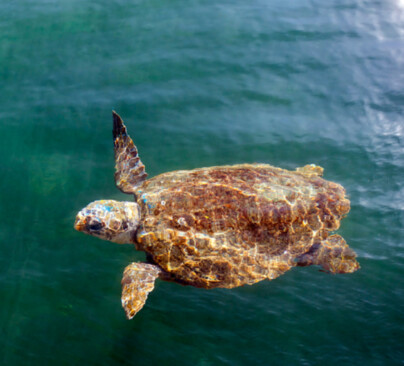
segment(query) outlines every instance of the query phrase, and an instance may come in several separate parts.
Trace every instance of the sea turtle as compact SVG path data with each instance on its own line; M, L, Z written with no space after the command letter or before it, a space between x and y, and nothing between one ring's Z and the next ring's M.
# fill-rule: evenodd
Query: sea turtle
M359 268L355 253L341 236L329 233L339 228L340 220L350 211L350 203L342 186L321 178L323 170L320 166L309 165L290 171L264 164L245 164L176 171L162 174L148 180L144 166L121 118L113 111L113 134L115 153L115 179L117 187L124 193L134 195L136 202L123 202L104 200L92 202L78 213L75 222L75 229L113 242L135 244L136 249L146 252L147 261L143 263L132 263L125 268L122 281L122 305L130 320L143 306L157 278L202 288L233 288L267 279L272 280L295 266L321 265L328 273L351 273Z

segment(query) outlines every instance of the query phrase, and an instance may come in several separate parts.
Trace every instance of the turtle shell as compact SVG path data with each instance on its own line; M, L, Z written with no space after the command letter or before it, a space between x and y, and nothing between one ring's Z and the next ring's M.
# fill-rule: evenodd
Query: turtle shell
M264 164L240 165L205 168L188 171L176 171L159 175L144 182L136 191L137 201L141 208L142 222L136 234L137 248L148 253L157 264L179 282L205 288L223 287L230 288L246 284L251 284L267 278L274 279L295 265L295 259L307 251L314 242L322 241L328 236L328 232L338 228L341 217L348 213L350 206L342 186L322 179L315 170L304 169L289 171Z

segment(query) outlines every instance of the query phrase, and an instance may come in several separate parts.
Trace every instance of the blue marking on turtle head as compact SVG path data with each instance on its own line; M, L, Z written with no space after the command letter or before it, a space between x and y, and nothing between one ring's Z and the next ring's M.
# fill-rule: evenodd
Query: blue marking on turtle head
M106 211L111 212L112 208L110 205L100 204L99 203L95 205L94 208L96 210L102 211Z

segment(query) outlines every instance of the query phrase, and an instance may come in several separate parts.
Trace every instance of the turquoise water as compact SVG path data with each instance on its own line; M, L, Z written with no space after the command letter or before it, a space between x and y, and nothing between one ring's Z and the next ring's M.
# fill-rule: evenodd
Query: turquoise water
M71 0L67 2L18 0L0 2L0 300L0 365L396 365L404 363L404 178L404 4L403 0L277 1L178 1ZM358 254L362 269L354 274L334 276L319 272L317 268L295 268L276 280L230 290L202 290L159 281L143 310L131 321L126 320L120 304L120 282L123 269L128 263L145 258L131 247L104 242L73 231L75 213L89 202L99 198L129 199L114 187L111 109L122 115L151 176L171 170L223 164L266 162L289 169L312 162L325 167L325 178L341 183L349 194L353 208L338 231Z

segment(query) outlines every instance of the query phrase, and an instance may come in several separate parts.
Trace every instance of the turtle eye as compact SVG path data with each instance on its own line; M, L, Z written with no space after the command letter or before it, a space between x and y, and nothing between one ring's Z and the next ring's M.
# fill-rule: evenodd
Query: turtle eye
M100 222L99 221L95 221L94 223L94 221L87 226L90 231L98 231L102 229L104 225Z

